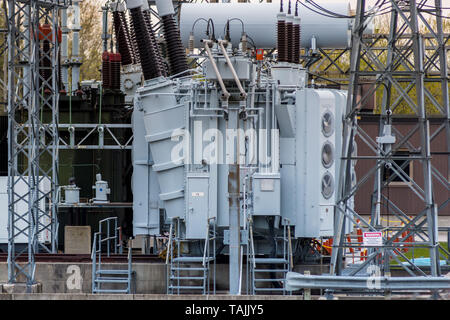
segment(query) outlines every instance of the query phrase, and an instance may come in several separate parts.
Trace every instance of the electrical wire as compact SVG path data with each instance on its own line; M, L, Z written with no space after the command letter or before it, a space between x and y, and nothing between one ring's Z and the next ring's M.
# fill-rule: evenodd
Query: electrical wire
M228 19L226 24L224 26L223 34L226 35L228 34L229 35L230 22L234 20L235 21L240 21L242 26L242 34L245 33L244 22L239 18L230 18L232 19Z
M300 3L304 7L309 10L323 16L331 18L337 18L352 19L356 17L355 15L351 16L340 14L329 10L322 7L318 4L312 0L304 0L309 4L313 6L314 8L308 6L304 3L299 0L297 0L297 4ZM392 6L387 7L385 8L381 8L386 4L386 0L379 0L378 0L374 7L370 10L374 11L372 10L377 7L381 10L374 14L370 13L365 15L364 18L377 16L382 15L388 13L392 11Z

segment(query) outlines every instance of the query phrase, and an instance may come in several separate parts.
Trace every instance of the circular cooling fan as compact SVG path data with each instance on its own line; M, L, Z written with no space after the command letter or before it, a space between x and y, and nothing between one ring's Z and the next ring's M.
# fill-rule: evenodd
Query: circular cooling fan
M322 178L321 185L321 191L324 198L328 199L333 195L335 186L334 185L334 181L333 177L330 172L327 171L323 176Z
M330 141L328 141L324 143L322 147L322 163L325 168L327 168L331 167L334 161L334 148Z
M328 137L332 135L334 132L334 118L333 114L329 111L326 111L322 116L321 122L322 132L324 135L324 136Z

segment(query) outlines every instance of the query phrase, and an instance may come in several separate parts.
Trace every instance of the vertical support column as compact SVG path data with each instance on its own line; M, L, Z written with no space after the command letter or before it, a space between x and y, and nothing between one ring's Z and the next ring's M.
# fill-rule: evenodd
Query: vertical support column
M240 254L240 189L239 148L239 113L236 107L235 109L229 109L229 119L227 123L227 130L236 130L236 144L233 143L233 156L232 163L229 164L228 183L229 209L229 232L230 236L229 249L229 293L233 295L239 294L240 270L241 259ZM227 134L227 139L231 138Z
M448 66L446 44L444 37L442 4L442 0L435 0L436 14L437 37L439 49L439 60L441 84L442 98L442 105L445 113L446 121L445 125L446 135L446 142L447 154L449 155L447 159L447 177L450 177L450 119L449 86L449 80Z
M411 26L413 37L413 47L415 71L416 97L418 111L421 141L422 146L421 151L424 179L424 189L427 214L427 226L429 235L430 249L431 276L440 276L440 271L437 232L437 212L434 201L432 181L430 141L429 124L426 113L424 86L424 52L423 39L420 33L417 12L417 5L415 0L411 0L409 5L410 11Z
M340 274L341 272L344 249L341 247L344 241L345 225L345 214L347 207L348 200L346 196L350 191L351 187L351 160L350 160L355 132L355 125L354 110L357 106L357 97L359 76L357 72L360 66L360 60L361 40L363 32L363 26L366 3L365 0L357 1L355 24L352 33L352 46L350 65L350 75L347 100L347 104L345 114L343 130L343 138L342 155L345 155L341 162L340 170L339 174L342 178L337 191L337 201L335 211L335 227L333 243L333 247L330 264L330 274Z
M28 118L26 124L31 124L31 92L33 83L25 71L21 77L21 71L30 69L32 64L31 47L29 39L32 8L32 3L24 3L8 0L8 26L9 30L8 37L8 283L15 283L19 275L23 275L29 288L34 282L34 250L36 239L34 231L34 220L32 216L32 195L33 187L27 177L32 176L29 167L25 173L18 170L20 157L29 162L31 158L32 139L28 139L23 145L19 143L19 133L22 142L24 135L27 139L30 135L29 129L19 131L18 109L23 106L28 106ZM16 242L21 234L27 238L28 244L27 249L17 253ZM26 263L18 265L16 259L21 254L27 254ZM24 201L28 202L27 210L18 212L18 204ZM27 190L25 194L19 193L19 183L26 185ZM17 28L22 16L27 23L23 25L23 29ZM19 47L18 39L23 35L23 46ZM19 84L23 87L22 94L19 93Z
M22 2L9 0L8 23L8 141L8 231L9 235L8 246L8 283L15 283L24 276L29 291L35 280L35 253L39 251L57 252L57 196L56 191L58 187L58 109L59 93L58 86L59 58L59 41L58 17L61 1L48 2L35 1ZM26 236L28 243L26 250L18 251L16 244L19 239L21 243ZM42 164L41 160L44 156L50 159L50 165ZM20 121L19 112L27 117L26 124ZM29 69L29 76L22 74L23 66ZM29 21L25 29L21 23L22 19ZM22 256L26 256L26 263L18 262ZM42 240L50 240L50 246L46 245ZM26 38L30 41L18 41ZM47 45L40 45L44 40Z

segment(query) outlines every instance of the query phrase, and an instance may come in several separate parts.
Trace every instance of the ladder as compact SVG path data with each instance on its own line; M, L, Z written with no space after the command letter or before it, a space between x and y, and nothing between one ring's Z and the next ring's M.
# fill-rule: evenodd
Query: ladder
M183 255L182 250L182 244L192 241L180 238L181 233L180 218L173 218L170 225L166 260L167 270L167 294L198 293L205 295L210 293L215 294L216 290L215 276L216 272L215 256L216 248L216 218L209 218L208 220L204 247L203 248L203 256L195 256ZM211 264L213 271L213 276L211 276ZM212 290L210 289L212 279Z
M281 257L257 257L255 249L253 234L253 226L252 219L248 219L249 237L250 244L249 246L248 257L250 284L250 291L252 295L261 294L281 294L286 295L292 293L286 290L286 274L291 271L293 264L291 237L289 219L283 218L284 219L282 236L276 236L275 241L282 243L283 252Z
M128 245L127 262L127 269L105 269L102 263L102 256L110 257L112 253L116 255L121 255L123 252L123 247L121 239L121 230L118 226L118 217L111 217L101 220L99 223L99 231L94 234L94 238L91 257L92 261L92 293L132 293L132 283L135 273L132 269L132 249L130 244ZM106 249L106 253L101 250Z

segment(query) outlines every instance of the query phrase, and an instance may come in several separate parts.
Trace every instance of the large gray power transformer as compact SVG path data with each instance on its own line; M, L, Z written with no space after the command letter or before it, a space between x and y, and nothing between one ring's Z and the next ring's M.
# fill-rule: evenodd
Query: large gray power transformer
M280 11L272 5L262 5L257 8L272 18L279 31L269 35L278 49L277 56L260 57L262 50L255 47L265 37L245 33L246 20L231 16L224 20L222 9L226 4L211 4L207 11L216 18L204 18L189 5L181 9L181 35L184 40L188 29L190 58L194 59L193 68L179 69L185 62L184 47L177 57L168 55L171 70L178 66L178 72L168 77L160 70L147 77L143 64L145 84L137 89L134 102L133 128L134 132L133 159L134 235L157 235L168 231L171 242L173 236L184 244L177 247L178 259L189 256L190 262L208 261L218 254L230 254L230 265L234 256L242 264L242 255L248 255L256 268L257 257L267 258L267 263L275 263L288 252L291 260L282 260L291 267L293 258L309 240L332 237L334 232L334 207L336 200L342 144L342 124L347 98L346 91L308 88L307 71L300 65L298 57L300 38L296 42L295 33L301 26L301 14ZM174 15L164 0L156 2L164 22ZM333 41L347 41L349 22L340 20L336 29L346 31ZM181 39L168 34L170 27L165 27L165 39L181 45ZM139 1L128 1L128 7L136 16ZM319 28L312 42L317 41L325 31ZM217 246L211 255L209 244L213 238ZM254 15L250 28L257 29ZM311 24L314 17L309 16L304 19ZM201 29L207 32L205 36L198 37ZM340 10L348 10L348 4L341 5ZM347 223L346 233L351 232L351 224ZM219 38L217 29L226 32ZM304 33L312 33L306 24ZM284 29L290 22L295 27Z

